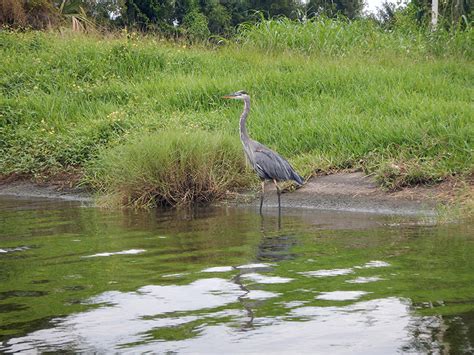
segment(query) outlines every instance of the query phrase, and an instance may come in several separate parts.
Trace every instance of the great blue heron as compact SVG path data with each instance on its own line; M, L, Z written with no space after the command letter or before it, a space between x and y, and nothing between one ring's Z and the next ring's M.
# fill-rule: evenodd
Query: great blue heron
M280 199L281 191L278 185L279 181L293 180L300 185L304 184L303 178L293 169L286 159L274 151L254 140L250 139L246 127L246 120L250 110L250 97L246 91L238 91L232 94L224 96L224 98L242 100L244 101L244 109L240 119L240 138L247 158L261 180L260 214L262 211L265 187L265 180L272 180L276 186L278 198L279 213L281 213L281 206Z

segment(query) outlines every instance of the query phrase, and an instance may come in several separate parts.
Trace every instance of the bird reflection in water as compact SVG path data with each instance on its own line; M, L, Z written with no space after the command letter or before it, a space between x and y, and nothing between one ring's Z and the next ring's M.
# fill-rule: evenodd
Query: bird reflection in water
M247 315L246 319L241 326L241 330L245 331L254 329L254 323L255 315L253 309L257 309L265 299L253 299L248 295L252 292L245 284L246 275L250 276L254 274L272 270L272 263L296 258L297 255L291 251L297 243L296 237L286 233L282 233L280 228L281 218L280 213L278 219L279 223L277 233L268 232L265 225L265 221L263 215L261 217L261 229L262 237L256 251L255 260L262 263L255 264L244 267L233 267L239 272L231 279L244 293L237 298Z

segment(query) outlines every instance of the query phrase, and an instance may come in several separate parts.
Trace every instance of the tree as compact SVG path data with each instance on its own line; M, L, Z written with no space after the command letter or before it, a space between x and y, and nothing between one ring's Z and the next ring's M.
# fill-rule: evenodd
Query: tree
M266 17L270 18L278 16L284 16L289 18L294 19L298 17L298 12L301 8L301 3L296 0L279 0L275 1L267 0L251 0L249 5L251 9L261 11L265 14Z
M250 20L252 13L251 13L249 0L229 0L221 2L221 5L225 8L227 13L229 14L231 27L235 27L242 23Z
M176 0L174 6L174 18L178 23L180 26L183 22L183 20L186 15L187 14L193 11L197 11L197 4L196 0Z
M208 21L208 27L211 33L216 34L223 34L229 32L231 27L231 17L227 9L217 0L199 0L198 3L201 12L207 17Z
M55 26L59 23L60 17L56 8L52 0L37 0L33 1L21 0L0 0L0 26L25 27L30 27L36 29L43 29Z
M354 19L360 16L363 8L364 4L363 0L310 0L307 6L307 11L310 17L313 17L319 15L324 15L333 18L339 16L341 14L350 19Z
M174 8L173 3L169 0L124 0L123 16L127 24L131 26L135 26L142 30L160 30L167 32L172 29L174 17Z
M115 19L120 15L124 5L124 0L86 0L87 4L85 8L87 15L91 18L97 23L106 26L113 24Z
M459 25L463 26L467 23L471 23L474 9L471 0L439 0L439 10L438 8L439 16L440 26L450 27ZM408 6L415 9L416 19L419 24L427 25L431 19L432 0L412 0Z
M206 16L196 10L194 10L188 13L187 13L183 20L183 24L182 25L187 39L192 42L207 40L210 36L210 32L208 26L208 20Z

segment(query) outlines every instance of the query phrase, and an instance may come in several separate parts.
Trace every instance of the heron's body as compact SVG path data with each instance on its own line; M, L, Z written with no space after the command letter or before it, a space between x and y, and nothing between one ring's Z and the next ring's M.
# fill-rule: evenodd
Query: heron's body
M262 144L250 138L247 132L246 125L246 120L250 110L250 98L244 91L240 91L226 97L229 98L240 99L244 101L244 109L240 119L240 137L247 159L259 177L262 181L262 191L260 209L260 213L262 210L264 191L264 184L265 180L272 180L275 184L277 188L279 207L280 212L280 190L277 182L282 181L292 180L300 185L304 185L304 180L291 166L286 159L274 151Z

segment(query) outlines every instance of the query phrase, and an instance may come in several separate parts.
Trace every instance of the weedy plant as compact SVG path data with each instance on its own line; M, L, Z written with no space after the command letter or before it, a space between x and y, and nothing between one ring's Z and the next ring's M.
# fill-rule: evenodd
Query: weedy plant
M219 133L213 134L202 131L187 132L163 131L158 133L135 137L125 144L101 152L97 160L88 166L86 178L91 185L107 197L101 200L106 204L116 204L135 207L172 206L185 206L193 204L206 204L224 196L227 191L247 185L252 176L246 168L239 141L234 137Z

